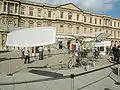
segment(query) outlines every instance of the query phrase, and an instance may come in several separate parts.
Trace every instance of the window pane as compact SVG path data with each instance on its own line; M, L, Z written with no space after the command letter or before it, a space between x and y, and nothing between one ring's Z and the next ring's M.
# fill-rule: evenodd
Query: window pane
M0 12L2 9L2 3L0 1Z
M76 27L76 34L79 34L79 27Z
M21 6L21 14L24 15L25 13L24 14L25 10L25 6Z
M101 26L101 18L99 21L99 22Z
M90 17L90 23L92 23L92 17Z
M8 13L14 13L14 4L12 3L8 3Z
M68 19L71 20L72 20L72 13L69 13L68 15Z
M63 18L63 12L61 12L60 17L61 18Z
M6 6L7 8L6 2L4 2L4 12L6 12Z
M84 16L84 22L86 22L86 16Z
M110 23L110 26L112 26L112 20Z
M18 9L18 4L15 4L15 13L17 13Z
M114 22L114 27L116 27L116 22Z
M118 23L118 28L119 26L119 21Z
M41 10L42 9L38 8L38 17L41 17Z
M51 11L48 11L48 17L51 17Z
M95 17L95 24L97 24L97 19Z
M77 13L77 20L79 20L79 15Z
M33 16L33 7L30 7L29 10L29 15L32 16Z

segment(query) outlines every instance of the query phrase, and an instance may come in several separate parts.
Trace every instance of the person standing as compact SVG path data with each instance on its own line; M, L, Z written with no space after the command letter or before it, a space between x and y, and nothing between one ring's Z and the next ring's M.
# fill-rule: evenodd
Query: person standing
M62 47L62 41L59 41L59 49L62 49L63 45Z
M30 52L28 48L25 48L24 55L25 55L25 59L24 63L25 65L28 59L28 63L30 63Z
M39 49L39 60L42 60L43 58L43 50L44 52L43 46L40 46Z
M113 46L112 50L114 58L114 61L117 61L118 59L118 51L117 53L118 50L116 46L116 44L114 44L114 48Z
M70 57L72 57L73 53L73 45L72 40L69 47L70 53Z
M109 47L107 45L106 50L106 54L109 54Z
M48 57L52 56L51 55L51 50L49 45L47 49L48 51Z
M120 64L120 46L118 46L118 59L117 63Z
M24 53L25 49L26 48L22 48L21 51L22 55L21 58L24 59L25 57Z

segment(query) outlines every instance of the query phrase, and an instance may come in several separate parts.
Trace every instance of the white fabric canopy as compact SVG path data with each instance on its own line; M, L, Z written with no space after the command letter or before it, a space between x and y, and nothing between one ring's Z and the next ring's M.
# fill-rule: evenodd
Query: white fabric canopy
M104 40L111 35L108 33L101 33L95 38L99 41Z
M6 45L9 46L25 47L32 47L37 46L50 44L55 43L56 39L56 29L52 27L39 27L35 28L31 28L21 29L11 32L7 34L7 40Z

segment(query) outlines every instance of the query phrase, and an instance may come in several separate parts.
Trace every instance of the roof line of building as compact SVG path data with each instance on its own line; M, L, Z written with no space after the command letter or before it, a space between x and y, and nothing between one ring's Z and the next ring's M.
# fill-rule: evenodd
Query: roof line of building
M46 6L50 7L57 8L61 7L62 9L61 5L62 6L66 5L71 4L80 10L82 13L92 15L90 16L95 16L109 18L119 20L120 20L120 18L116 18L111 16L106 15L102 15L94 13L92 13L86 10L84 10L80 8L74 4L70 2L71 3L66 3L58 5L56 3L56 5L48 3L40 3L26 0L15 0L13 1L18 1L22 3L34 5L36 5L40 6L38 5L42 6Z

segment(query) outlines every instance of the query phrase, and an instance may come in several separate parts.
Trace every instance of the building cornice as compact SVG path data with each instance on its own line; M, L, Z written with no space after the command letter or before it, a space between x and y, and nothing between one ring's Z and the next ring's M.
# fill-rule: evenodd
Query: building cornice
M56 8L54 9L58 8L62 8L61 9L73 11L78 12L82 12L84 14L89 14L91 16L95 16L104 18L102 17L106 18L109 18L115 20L120 20L120 18L115 18L111 16L103 15L96 14L88 11L86 9L86 11L82 9L81 9L74 4L72 3L68 3L59 5L55 5L46 3L38 3L25 0L5 0L8 1L21 2L21 4L24 4L38 6L45 7ZM76 10L60 7L63 6L68 5L71 4L74 6L80 10Z

